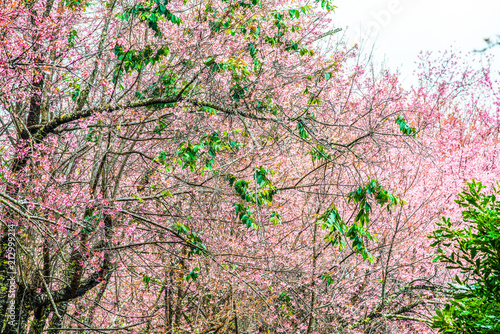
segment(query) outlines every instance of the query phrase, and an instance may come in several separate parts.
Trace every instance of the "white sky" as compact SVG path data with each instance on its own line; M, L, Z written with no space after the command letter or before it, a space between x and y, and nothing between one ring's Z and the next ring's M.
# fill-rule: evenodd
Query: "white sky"
M388 67L392 69L399 67L405 81L413 74L414 64L420 51L436 51L454 48L465 52L484 48L487 44L482 40L489 37L493 39L500 34L500 0L476 0L472 1L456 0L334 0L333 4L337 6L334 16L334 26L343 28L350 44L359 43L362 37L365 41L365 51L375 46L374 52L375 60L379 62L385 60ZM500 45L488 51L497 55L492 69L498 73L500 69Z

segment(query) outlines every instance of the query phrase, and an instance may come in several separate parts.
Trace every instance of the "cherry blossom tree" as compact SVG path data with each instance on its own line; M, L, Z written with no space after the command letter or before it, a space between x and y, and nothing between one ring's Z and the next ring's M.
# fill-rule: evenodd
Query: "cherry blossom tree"
M6 1L1 10L0 100L2 261L1 266L1 333L119 332L150 333L309 333L352 332L380 333L430 331L430 316L447 292L448 272L429 263L432 251L426 237L441 214L458 212L449 199L471 176L490 182L498 177L498 120L495 87L486 71L458 70L455 55L445 55L443 62L423 58L419 86L405 91L395 74L378 70L353 49L345 49L332 41L330 1L285 3L274 1L100 1Z

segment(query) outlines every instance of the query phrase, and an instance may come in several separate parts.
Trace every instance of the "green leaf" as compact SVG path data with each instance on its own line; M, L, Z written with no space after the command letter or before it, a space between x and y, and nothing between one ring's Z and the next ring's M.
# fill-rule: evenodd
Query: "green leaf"
M198 277L199 268L197 267L195 267L186 275L184 279L188 282L189 280L196 281Z
M307 140L308 139L308 135L306 130L302 122L300 120L297 124L297 127L300 137Z
M147 275L144 275L142 279L143 282L146 288L148 286L151 279L151 277Z
M403 117L403 116L400 115L396 118L395 123L399 125L400 131L401 131L403 135L406 135L410 136L415 137L417 132L415 128L411 127L405 120Z

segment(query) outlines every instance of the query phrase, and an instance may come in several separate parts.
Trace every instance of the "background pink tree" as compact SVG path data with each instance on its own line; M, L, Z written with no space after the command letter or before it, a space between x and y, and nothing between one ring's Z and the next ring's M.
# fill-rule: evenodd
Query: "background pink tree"
M451 200L466 181L474 177L490 183L497 178L498 140L497 88L490 82L487 68L477 72L459 67L457 55L447 54L440 60L423 57L419 86L406 91L391 72L377 70L353 49L344 50L329 40L329 13L334 7L327 1L308 3L210 1L94 2L52 1L8 2L0 10L1 39L0 75L2 170L2 259L9 259L9 225L15 224L16 259L15 294L9 294L9 262L2 261L1 320L3 333L85 331L89 332L204 333L226 332L289 333L369 332L374 333L429 332L429 316L442 300L450 273L430 264L431 252L426 238L441 214L458 214ZM13 316L7 309L12 300L16 306Z

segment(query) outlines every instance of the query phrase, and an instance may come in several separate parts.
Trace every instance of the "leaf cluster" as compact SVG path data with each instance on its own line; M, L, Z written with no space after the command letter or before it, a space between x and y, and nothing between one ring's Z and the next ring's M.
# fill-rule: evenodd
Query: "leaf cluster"
M451 285L453 296L442 310L437 310L434 318L433 327L444 333L500 333L500 202L497 198L500 192L499 188L493 187L492 193L486 195L482 190L486 187L474 180L460 193L457 202L463 209L462 213L463 227L458 227L447 217L437 224L438 228L428 237L435 240L431 246L436 247L438 255L433 261L445 264L446 268L458 270L461 274L455 276Z
M348 226L342 218L334 203L326 212L320 216L318 221L321 225L322 230L327 228L328 232L323 239L342 250L346 247L346 238L352 242L352 247L354 252L362 255L363 259L373 262L374 258L367 248L366 241L377 241L376 237L369 232L369 217L372 210L372 204L373 200L377 204L390 210L394 206L402 204L403 201L381 186L377 180L372 179L365 185L360 186L348 195L349 202L353 202L357 204L357 213L351 226Z

